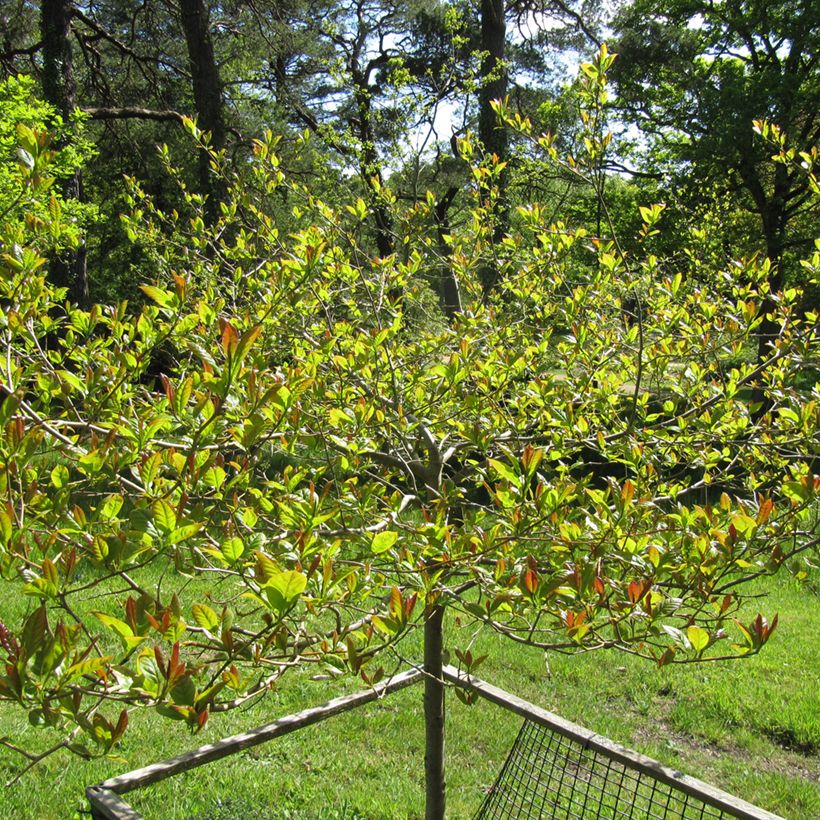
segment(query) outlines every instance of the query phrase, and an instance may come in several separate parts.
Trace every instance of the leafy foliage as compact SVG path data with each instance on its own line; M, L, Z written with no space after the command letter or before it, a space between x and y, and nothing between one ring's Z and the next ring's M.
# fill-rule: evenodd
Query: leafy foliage
M44 252L76 243L83 221L91 217L92 209L65 202L59 191L59 181L69 178L77 167L91 156L92 148L79 131L68 144L62 142L67 129L51 107L34 97L34 84L30 77L11 77L0 84L0 222L3 227L3 247L10 248L13 244L37 247Z
M0 570L7 588L31 597L32 606L20 624L4 619L0 636L6 657L0 697L17 703L35 724L73 727L70 748L82 756L111 750L127 729L129 707L146 704L198 731L211 715L262 693L290 667L308 664L354 673L371 685L402 659L401 640L437 605L451 606L516 641L567 652L615 648L667 664L755 654L771 637L777 619L736 620L745 580L773 571L815 544L817 479L806 456L818 422L818 388L801 389L797 379L817 356L816 316L795 313L796 289L769 296L767 262L741 261L699 282L666 271L645 243L663 226L663 206L643 206L635 252L627 256L616 238L547 220L537 204L519 209L520 230L496 244L489 215L500 168L492 159L472 168L470 221L445 239L446 261L462 292L464 308L448 321L430 314L428 269L441 264L441 244L415 227L430 220L435 198L392 208L396 253L375 258L368 248L369 204L361 199L334 208L282 172L271 134L256 142L250 167L227 179L219 217L208 225L202 199L177 178L182 208L166 211L132 180L124 229L151 261L157 276L141 287L148 301L136 311L123 304L77 309L46 281L36 241L3 238L0 439ZM584 180L610 141L593 115L580 154L562 165ZM743 357L768 304L780 332L767 360L750 364ZM601 105L611 55L584 66L579 93L590 111ZM500 115L551 162L562 162L551 137L529 135L530 123L497 105ZM479 273L490 261L499 273L497 289L485 295ZM284 234L275 216L287 201L296 227ZM40 202L51 193L28 176L28 194ZM162 572L162 583L140 582L146 566ZM482 661L460 646L458 656L471 669ZM754 387L765 389L766 408L750 403ZM110 593L114 603L105 611L89 598ZM469 137L460 143L464 157L474 150ZM40 151L43 172L55 158Z

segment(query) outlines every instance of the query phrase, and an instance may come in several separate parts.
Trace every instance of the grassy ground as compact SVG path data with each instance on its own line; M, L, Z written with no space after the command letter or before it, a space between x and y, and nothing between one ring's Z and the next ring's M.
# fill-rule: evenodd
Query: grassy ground
M580 657L545 656L487 636L480 637L472 652L491 654L480 671L483 678L579 723L791 819L817 817L820 804L820 664L817 637L820 633L820 598L785 578L770 583L770 597L757 605L767 614L780 613L779 631L760 656L732 663L658 669L646 662L614 654L591 654ZM128 796L148 818L181 818L208 810L214 820L251 817L357 820L361 818L411 818L423 816L423 732L420 687L410 687L389 699ZM197 739L149 713L134 718L117 760L105 759L86 763L67 755L53 757L19 783L0 792L0 808L6 818L71 818L82 806L83 786L320 702L339 693L340 683L316 682L297 675L284 681L263 704L212 721ZM519 719L483 702L468 709L451 696L448 708L448 815L470 817L496 775L519 726ZM39 737L21 714L0 705L0 735L31 742ZM450 625L449 643L465 646L471 635ZM0 750L0 777L8 781L13 760Z

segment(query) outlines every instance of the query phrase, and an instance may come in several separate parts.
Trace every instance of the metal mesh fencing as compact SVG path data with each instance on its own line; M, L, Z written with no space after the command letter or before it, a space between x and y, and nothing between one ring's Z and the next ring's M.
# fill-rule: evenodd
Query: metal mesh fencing
M529 720L525 720L503 768L476 816L477 820L524 818L556 818L560 820L599 818L683 818L687 820L721 818L729 815L646 773L630 767L576 741Z

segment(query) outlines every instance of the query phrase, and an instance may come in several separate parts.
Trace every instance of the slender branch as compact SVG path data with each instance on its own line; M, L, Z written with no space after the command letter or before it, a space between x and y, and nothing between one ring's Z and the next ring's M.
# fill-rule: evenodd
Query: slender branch
M14 745L4 738L0 738L0 744L13 751L22 755L29 761L27 765L17 772L13 778L5 784L5 788L10 788L20 781L25 774L46 758L66 747L76 738L80 731L80 727L75 727L68 736L58 743L42 752L37 754L30 753Z

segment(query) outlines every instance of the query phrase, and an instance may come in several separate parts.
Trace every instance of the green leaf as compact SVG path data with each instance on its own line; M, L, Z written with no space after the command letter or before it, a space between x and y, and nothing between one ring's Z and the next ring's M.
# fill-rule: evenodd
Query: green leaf
M747 535L755 528L757 524L756 520L744 514L737 514L732 516L731 523L739 534L743 535Z
M291 391L283 384L279 384L271 395L270 400L273 405L284 412L290 407Z
M383 619L377 615L373 615L371 622L375 628L388 637L394 635L397 631L398 626L394 619L391 618L387 619Z
M92 614L100 620L103 625L110 629L123 639L127 639L135 637L132 629L128 624L117 618L99 611L92 611Z
M260 551L256 551L256 560L255 575L258 582L265 586L271 578L279 572L279 569L275 562L267 555Z
M197 534L202 528L202 523L193 523L178 527L170 534L168 540L170 544L178 544Z
M160 703L155 707L157 713L166 718L179 721L186 720L186 714L189 710L184 707Z
M710 636L708 631L700 627L692 625L688 627L686 631L687 637L694 650L699 654L709 645Z
M96 657L87 659L71 665L65 672L65 678L66 682L70 681L88 674L92 674L105 667L105 666L111 658L107 657Z
M518 484L519 479L515 472L511 469L509 465L495 459L488 459L488 463L501 478L512 484Z
M194 620L199 627L213 633L219 625L219 618L215 611L205 604L195 604L192 608L192 612Z
M144 483L148 485L152 483L158 475L162 465L162 456L160 452L155 452L145 460L140 469L140 475Z
M241 557L244 552L245 548L244 544L241 538L237 536L233 536L225 541L222 545L221 551L226 560L230 563L234 563Z
M0 542L5 547L9 545L11 541L13 531L11 518L8 514L5 509L0 508Z
M19 407L20 399L16 394L4 394L3 402L0 402L0 429L4 428L6 424L16 413Z
M795 481L788 481L783 484L782 489L784 493L789 499L798 504L805 502L810 498L810 493L807 487L803 485L803 483Z
M108 496L98 510L98 516L100 520L108 521L115 518L122 508L124 500L122 495L118 494L113 494Z
M348 425L350 424L352 420L344 411L339 408L331 408L328 413L329 419L332 426L337 428Z
M176 527L176 515L172 507L164 499L159 499L152 504L152 509L154 516L154 520L158 528L166 533L171 533Z
M170 690L171 697L175 704L194 707L196 699L196 687L191 675L185 674L178 679L173 685Z
M57 593L57 587L45 578L36 578L22 588L23 594L47 599L54 598Z
M273 575L268 581L266 586L277 590L282 596L285 601L289 603L299 597L305 589L307 585L307 577L303 573L295 571L286 571Z
M226 473L224 469L216 466L212 466L206 471L202 477L202 479L210 488L219 489L225 481Z
M257 325L244 333L240 338L234 354L234 360L238 362L243 360L262 331L262 325Z
M67 370L57 370L57 375L72 388L81 395L85 395L86 391L86 385L79 377Z
M104 455L98 450L92 450L92 451L80 457L77 463L81 471L86 475L92 475L100 471L104 463Z
M51 482L55 488L59 489L67 485L69 481L70 475L68 468L62 464L57 464L52 470L50 474Z
M264 589L264 594L272 608L280 614L291 605L301 594L307 586L307 577L302 573L295 571L286 571L277 573L270 577Z
M90 552L95 561L101 563L105 561L109 554L108 542L103 537L98 536L94 537L89 547Z
M171 293L160 289L154 286L146 285L140 285L140 288L147 296L158 304L164 307L168 306L171 302L173 297Z
M393 531L384 531L374 535L371 545L372 552L376 554L382 553L390 549L395 544L398 539L398 534Z

